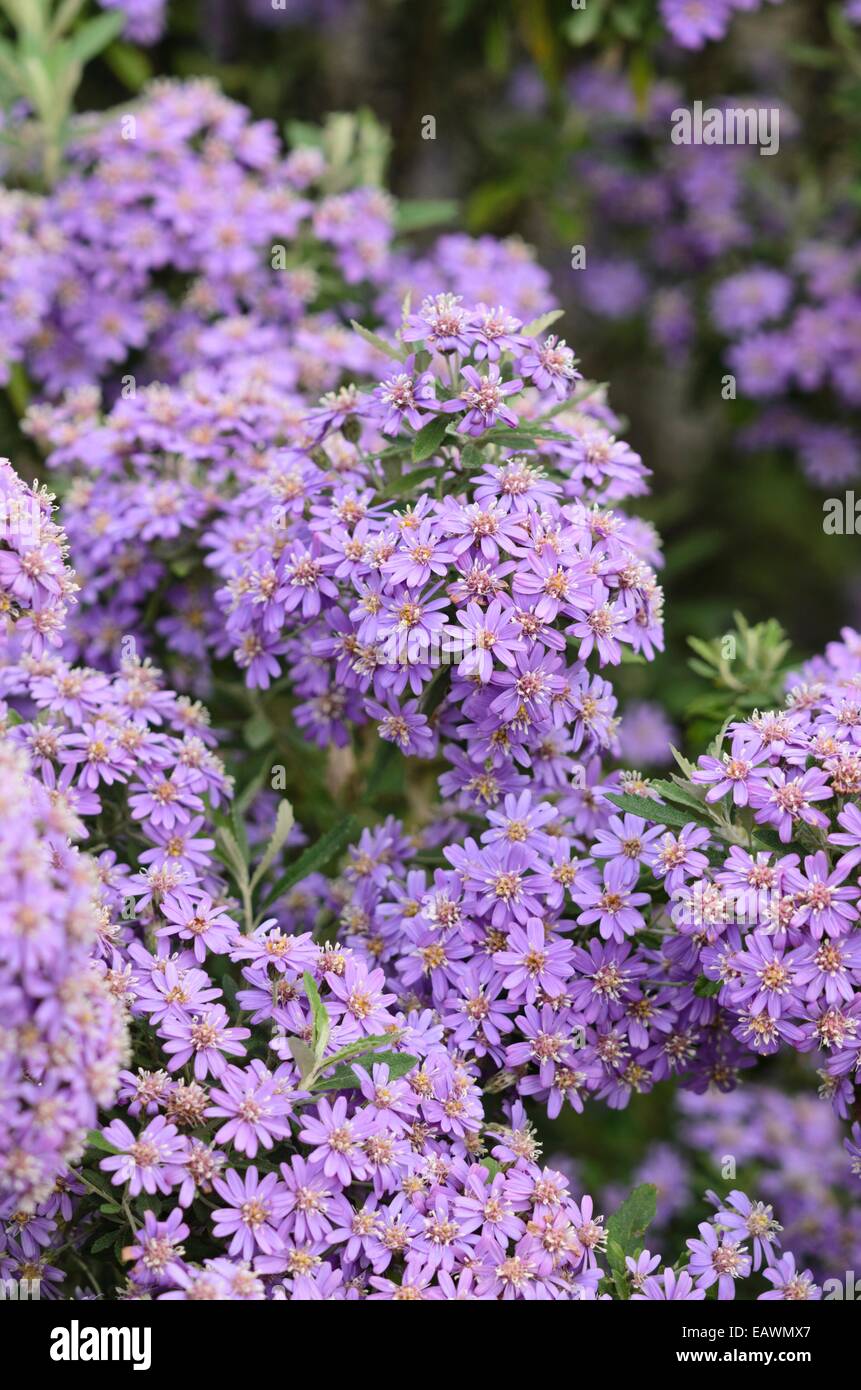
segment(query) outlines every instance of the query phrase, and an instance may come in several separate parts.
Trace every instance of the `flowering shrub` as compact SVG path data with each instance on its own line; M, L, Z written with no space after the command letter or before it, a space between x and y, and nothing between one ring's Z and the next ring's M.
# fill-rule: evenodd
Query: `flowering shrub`
M813 1275L782 1250L775 1215L734 1188L688 1242L686 1260L667 1266L641 1244L655 1201L647 1183L604 1228L588 1198L573 1200L562 1175L540 1166L538 1142L521 1103L504 1098L511 1086L557 1111L566 1099L578 1109L590 1095L616 1106L670 1072L728 1085L734 1068L747 1065L760 1033L714 1027L716 1008L737 1009L736 994L713 998L707 940L676 923L653 938L641 910L651 898L638 882L640 861L683 901L707 866L708 829L691 820L684 848L645 817L669 814L678 783L660 784L662 810L639 791L640 817L614 815L608 786L506 794L479 841L445 847L431 882L409 862L414 848L395 823L364 832L338 881L319 876L339 842L312 846L280 877L275 866L293 827L286 802L256 865L239 820L217 809L229 788L206 747L207 733L200 708L157 688L155 673L132 656L114 679L43 654L7 665L3 691L24 717L5 734L9 751L26 747L56 807L110 833L116 847L98 859L108 915L99 932L95 969L153 1044L120 1077L116 1117L92 1132L86 1165L64 1178L64 1193L27 1211L10 1193L5 1211L16 1216L3 1269L59 1280L49 1254L61 1221L64 1242L128 1262L129 1293L137 1297L669 1298L733 1297L737 1281L762 1268L764 1297L818 1297ZM828 674L846 680L847 646L828 651ZM423 836L428 850L446 834L442 825ZM191 727L181 739L160 731L161 724ZM147 1214L135 1216L137 1198L146 1194ZM198 1260L185 1252L193 1231Z
M672 731L660 708L639 700L629 742L617 685L664 650L660 540L651 524L623 510L648 492L649 470L623 437L623 423L560 335L549 279L521 242L451 233L417 250L408 233L423 217L383 190L380 130L367 118L337 117L284 154L276 131L207 83L158 83L126 112L55 127L49 106L16 113L23 129L35 115L47 141L40 193L6 192L1 207L6 380L29 442L42 450L61 499L62 530L51 494L0 462L0 983L5 1124L0 1140L0 1278L40 1278L46 1295L169 1300L818 1300L836 1259L852 1259L861 1232L837 1190L861 1171L858 1083L861 1046L859 636L849 629L788 683L785 707L763 713L751 692L781 690L785 649L773 626L743 630L749 660L709 752L656 782L617 766L626 747L668 767ZM632 1162L633 1191L594 1198L569 1154L543 1160L560 1119L622 1110L668 1081L677 1082L684 1144L709 1150L710 1170L662 1142ZM748 333L788 311L792 289L777 270L738 274L713 292L717 326ZM798 1189L790 1153L772 1153L773 1131L796 1123L828 1152L818 1196ZM682 45L719 37L731 7L660 7ZM91 38L157 37L161 7L124 3ZM796 1099L741 1079L766 1057L791 1067ZM741 1126L735 1158L757 1162L743 1181L715 1162L716 1146ZM719 687L725 658L698 642L699 671ZM811 1117L810 1054L828 1107Z

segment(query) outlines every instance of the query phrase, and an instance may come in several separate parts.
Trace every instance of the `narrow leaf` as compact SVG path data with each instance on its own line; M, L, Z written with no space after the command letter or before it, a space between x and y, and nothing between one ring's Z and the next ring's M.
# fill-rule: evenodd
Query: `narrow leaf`
M327 1010L321 999L314 977L307 971L303 975L303 985L311 1007L313 1024L313 1040L312 1044L315 1064L319 1064L323 1056L329 1038L330 1028L330 1018Z
M524 336L536 337L543 333L564 315L563 309L557 309L544 314L529 322L521 331Z
M267 907L291 887L312 873L323 869L358 834L359 826L354 816L348 816L303 853L300 857L278 880L266 898L263 907Z
M403 363L406 353L388 342L380 336L364 327L355 320L351 320L351 325L354 331L379 352L396 361Z
M250 881L252 892L275 860L286 842L295 822L293 807L289 801L283 798L279 805L274 829L262 858Z
M314 1092L355 1088L361 1084L352 1067L342 1065L332 1075L316 1081L312 1088ZM403 1053L381 1053L375 1055L371 1061L388 1065L391 1080L397 1079L409 1073L418 1063L419 1058Z
M288 1045L291 1053L299 1068L302 1081L313 1074L316 1066L316 1062L313 1051L303 1039L292 1035L288 1040Z

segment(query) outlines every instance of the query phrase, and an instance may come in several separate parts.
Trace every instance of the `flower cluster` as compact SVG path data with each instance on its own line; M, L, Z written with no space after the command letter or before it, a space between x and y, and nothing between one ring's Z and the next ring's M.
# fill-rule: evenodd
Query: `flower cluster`
M756 1172L756 1191L779 1212L782 1225L781 1241L812 1267L818 1282L855 1267L861 1247L861 1214L852 1188L847 1186L847 1149L852 1141L841 1138L842 1125L834 1112L809 1093L790 1095L766 1084L751 1084L721 1096L681 1091L677 1099L680 1113L679 1136L700 1161L707 1154L717 1170L731 1158L739 1172ZM653 1181L659 1186L659 1214L664 1193L676 1201L687 1185L695 1192L695 1181L669 1173L665 1156L663 1169L654 1159L638 1170L636 1181Z
M106 965L123 930L118 923L172 887L196 882L201 850L215 842L194 838L204 823L205 802L216 807L229 789L224 769L208 748L213 739L200 706L159 688L157 672L130 653L114 677L64 661L54 650L62 643L65 605L75 594L74 576L65 563L66 537L53 520L50 495L25 486L5 459L0 466L0 489L5 527L0 557L0 597L3 601L0 635L0 697L2 704L4 908L2 913L5 1021L12 1030L4 1054L5 1080L12 1107L4 1125L3 1194L23 1208L45 1193L70 1158L79 1156L85 1131L95 1123L97 1106L111 1104L125 1038L122 981ZM70 841L91 838L111 843L93 859L77 851ZM137 877L117 853L124 848L139 864ZM141 854L140 836L149 843Z
M289 669L298 725L318 744L345 743L351 726L374 719L381 735L408 754L433 755L441 739L453 768L443 790L483 805L524 784L529 770L549 785L575 773L575 758L615 746L616 702L609 682L586 667L619 664L625 651L650 659L662 645L662 596L652 566L661 560L651 528L613 509L616 500L645 491L647 469L615 432L616 421L599 391L574 394L579 375L571 349L555 335L537 336L503 308L468 307L455 295L432 296L403 320L400 348L308 326L296 351L199 372L175 389L154 386L119 401L101 426L92 392L72 392L59 407L34 407L27 427L52 450L49 464L79 474L65 508L69 534L84 563L85 598L70 634L88 661L109 661L130 631L165 647L177 682L191 663L232 657L252 687L267 689ZM334 381L348 361L368 373L387 347L399 360L373 390L342 386L308 409L293 379L303 356L326 344ZM432 461L424 469L403 464L419 445Z
M392 235L393 203L379 188L355 188L326 196L318 187L327 165L320 151L304 146L285 156L271 122L252 121L247 110L204 81L155 83L140 104L77 134L68 151L72 169L44 198L24 200L11 194L0 227L9 264L3 289L12 307L21 306L21 322L4 348L5 357L20 360L48 393L117 377L132 356L142 379L174 379L192 363L242 351L257 338L263 351L272 344L267 324L294 325L320 293L320 276L339 272L350 285L382 276Z
M823 1092L844 1119L854 1113L861 1048L861 947L857 866L861 858L861 820L855 803L861 784L858 738L861 641L849 628L841 637L802 670L800 682L790 688L787 707L730 723L726 736L729 744L701 757L687 780L659 784L667 804L646 814L664 880L672 929L662 945L662 964L681 990L686 979L699 995L700 1026L720 1024L728 1058L740 1050L766 1057L785 1047L817 1055Z
M4 886L0 928L0 995L3 1001L3 1047L0 1056L0 1089L3 1097L0 1130L0 1213L24 1225L84 1151L86 1132L96 1124L99 1108L112 1104L127 1049L124 1015L91 957L109 921L95 862L69 843L81 834L80 824L66 803L31 774L26 753L11 742L7 732L0 740L0 872ZM9 712L0 704L0 716L5 725Z
M756 144L676 145L668 137L675 111L685 106L682 90L671 82L656 84L645 107L638 105L623 81L612 82L588 69L576 75L575 92L592 119L593 140L578 164L592 219L601 230L601 246L580 276L582 300L594 316L611 322L644 317L653 341L675 371L717 352L732 383L732 392L752 404L740 440L748 451L783 450L797 459L806 476L821 487L844 484L859 475L859 442L855 423L861 375L859 321L857 220L845 211L847 191L841 183L832 189L816 222L807 221L803 237L791 164L760 158ZM791 143L799 120L779 96L758 92L755 110L776 113L782 143ZM749 107L749 100L726 98L713 104L719 111Z

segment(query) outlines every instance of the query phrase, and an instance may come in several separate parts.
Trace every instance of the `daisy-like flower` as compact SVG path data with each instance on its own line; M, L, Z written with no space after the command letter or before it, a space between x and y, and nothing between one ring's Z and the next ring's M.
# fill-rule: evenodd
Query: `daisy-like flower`
M633 891L638 878L637 865L627 860L616 859L604 866L603 883L578 882L570 893L581 910L577 919L582 926L598 923L601 936L621 943L644 925L644 918L638 909L650 900L648 893Z
M709 787L705 800L711 803L731 794L735 806L748 805L751 783L765 784L767 780L767 770L761 766L769 760L766 748L752 749L749 737L738 731L733 737L730 753L720 758L704 755L698 759L698 767L692 774L691 780Z
M794 1254L787 1252L770 1267L763 1271L763 1277L775 1287L759 1295L758 1301L778 1300L787 1301L816 1301L822 1299L822 1289L815 1283L811 1270L797 1271Z
M425 297L417 313L407 315L401 334L403 342L425 342L431 350L441 352L457 352L465 356L469 353L473 337L473 323L471 314L463 307L461 297L448 293Z
M136 1260L133 1278L143 1285L168 1285L174 1281L181 1268L184 1249L182 1242L189 1236L189 1228L185 1223L183 1210L177 1207L172 1210L164 1220L159 1220L152 1210L144 1212L144 1226L136 1235L135 1243L123 1251L124 1258Z
M213 1088L210 1093L211 1104L205 1112L208 1117L225 1118L226 1122L215 1133L216 1143L231 1144L240 1152L254 1159L259 1145L270 1150L276 1139L284 1139L290 1132L289 1116L293 1106L283 1093L280 1083L257 1061L246 1069L229 1065L221 1075L219 1088Z
M465 678L476 677L485 684L490 681L496 660L508 668L514 667L516 653L523 650L525 645L511 607L495 599L483 610L477 603L471 602L457 611L457 624L447 624L446 630L450 638L451 651L456 657L462 650L464 654L457 667L458 675Z
M564 400L570 393L572 383L581 378L581 373L577 370L574 352L565 341L550 334L541 345L537 345L519 359L519 367L526 378L531 380L540 390L552 390L559 401Z
M652 1275L654 1271L661 1263L661 1255L652 1255L648 1249L643 1249L637 1257L627 1256L625 1262L632 1288L636 1291L641 1290L648 1276Z
M278 1233L278 1226L285 1211L285 1192L277 1174L269 1172L260 1178L256 1167L251 1165L241 1174L234 1169L227 1170L223 1177L214 1178L213 1186L216 1192L228 1205L213 1211L214 1233L217 1238L230 1240L228 1255L250 1260L259 1252L269 1256L278 1255L284 1248Z
M243 1040L251 1036L249 1028L230 1026L228 1014L222 1005L216 1004L191 1017L168 1017L161 1025L160 1032L168 1040L163 1043L163 1050L170 1058L168 1065L171 1071L177 1070L193 1059L194 1076L200 1082L210 1074L220 1078L228 1066L225 1056L243 1056L245 1051Z
M133 1197L142 1191L152 1195L158 1192L167 1195L184 1180L188 1147L186 1139L179 1134L176 1126L168 1123L164 1116L158 1115L136 1137L125 1123L118 1118L101 1131L104 1139L119 1152L99 1161L100 1170L113 1174L111 1181L113 1185L128 1184L129 1195Z
M363 1181L368 1175L368 1160L363 1145L378 1126L372 1115L363 1111L348 1117L347 1099L340 1095L332 1105L324 1099L319 1101L314 1115L308 1114L299 1135L302 1141L312 1146L310 1161L321 1163L325 1176L336 1178L346 1187L355 1179Z
M800 990L796 981L796 967L807 958L807 951L802 948L787 950L786 945L775 941L773 937L761 931L754 931L745 938L745 950L735 954L732 961L733 968L740 973L740 981L732 986L733 1002L743 1006L754 1016L766 1010L772 1020L787 1012L800 1012Z
M459 426L463 433L477 436L492 428L499 421L512 428L518 424L518 416L506 403L506 397L518 393L524 384L520 378L506 381L502 380L499 368L495 363L491 363L485 376L474 367L465 364L461 369L465 384L456 398L442 403L438 408L446 414L466 412Z
M571 943L548 936L541 918L528 918L525 926L511 925L507 937L507 949L494 953L493 960L505 973L504 985L513 1000L533 1003L540 993L552 997L564 993L566 980L571 976Z
M222 954L227 952L238 934L238 926L228 914L226 908L215 906L210 895L204 893L194 900L186 891L180 890L165 896L160 909L170 925L159 928L158 935L168 937L175 934L182 940L191 940L195 957L201 964L205 961L207 953Z
M798 821L822 829L828 829L828 818L813 805L814 802L831 799L832 793L825 773L820 768L813 768L796 776L788 776L781 767L771 767L769 771L769 781L752 783L749 789L749 803L755 810L755 818L758 823L775 825L782 842L789 843Z
M665 1267L661 1275L651 1275L644 1280L641 1291L632 1293L631 1301L700 1301L705 1299L706 1291L704 1287L695 1286L690 1274L686 1269L677 1273L670 1267Z
M647 829L646 821L638 816L627 813L611 816L606 827L599 828L590 851L594 858L627 861L640 864L649 863L649 846L664 833L662 825L654 825Z
M734 1300L736 1280L749 1276L751 1268L751 1261L746 1248L727 1234L719 1235L712 1224L706 1222L699 1225L700 1239L691 1239L686 1242L691 1254L688 1268L699 1289L704 1291L717 1283L719 1300Z
M720 1228L741 1240L750 1240L753 1244L753 1270L759 1270L762 1264L770 1265L776 1261L781 1225L776 1221L771 1205L753 1201L742 1191L734 1190L722 1201L710 1192L707 1196L718 1208L716 1220Z
M337 1177L325 1175L322 1164L308 1161L297 1153L286 1163L281 1163L280 1170L285 1191L283 1201L284 1216L280 1229L282 1237L305 1241L335 1240L337 1236L333 1231L342 1210Z
M327 973L326 981L334 997L328 1001L328 1007L335 1017L339 1016L360 1034L376 1035L393 1027L394 1021L386 1006L394 1002L396 995L385 992L385 975L382 969L368 970L364 964L354 959L349 959L342 974Z
M677 834L667 831L652 845L649 861L656 878L663 878L666 890L670 894L683 887L687 876L700 876L708 867L708 857L698 848L709 844L710 836L707 828L688 822Z
M431 418L430 414L436 407L436 381L432 371L415 372L415 354L411 354L403 363L403 370L384 380L375 388L374 397L380 402L381 426L382 432L389 436L398 435L405 421L411 430L418 431Z
M832 871L824 850L805 857L803 873L795 868L788 870L786 877L787 887L796 894L797 906L792 919L793 926L805 926L815 939L842 937L849 932L859 916L857 904L860 889L844 882L852 870L842 862Z

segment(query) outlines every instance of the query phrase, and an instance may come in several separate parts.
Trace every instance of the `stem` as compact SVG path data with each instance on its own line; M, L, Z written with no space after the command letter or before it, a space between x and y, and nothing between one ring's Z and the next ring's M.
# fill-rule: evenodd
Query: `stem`
M48 38L51 43L56 42L72 25L83 7L85 0L63 0L48 30Z

